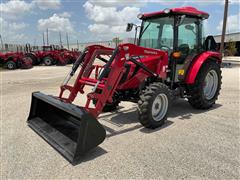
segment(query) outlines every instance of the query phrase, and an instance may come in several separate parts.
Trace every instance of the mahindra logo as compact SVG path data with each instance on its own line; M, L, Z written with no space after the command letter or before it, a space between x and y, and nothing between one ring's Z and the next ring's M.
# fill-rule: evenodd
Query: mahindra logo
M157 52L146 50L144 50L144 53L153 54L157 54Z

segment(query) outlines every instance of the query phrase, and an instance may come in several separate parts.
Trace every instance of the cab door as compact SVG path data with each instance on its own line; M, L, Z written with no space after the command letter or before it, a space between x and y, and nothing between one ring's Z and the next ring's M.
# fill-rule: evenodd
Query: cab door
M188 68L191 62L194 58L194 57L200 53L202 46L202 27L200 19L196 18L189 17L185 17L182 23L178 26L177 31L178 31L177 36L177 47L176 49L181 52L181 57L177 60L176 64L175 81L176 82L177 82L184 79L186 72L185 72Z

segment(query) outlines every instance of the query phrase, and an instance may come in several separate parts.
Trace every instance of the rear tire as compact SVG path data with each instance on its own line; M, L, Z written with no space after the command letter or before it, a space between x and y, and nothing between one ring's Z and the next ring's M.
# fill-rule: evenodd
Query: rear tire
M37 57L30 53L25 54L25 57L27 57L31 59L32 61L33 66L34 65L38 65L39 63Z
M54 59L53 61L52 57L48 56L43 58L43 63L44 65L49 66L53 65Z
M168 87L164 84L159 82L155 82L155 83L150 84L146 89L140 96L140 100L138 101L139 119L140 122L144 127L153 129L162 126L167 118L168 111L171 104L171 92Z
M221 87L221 78L222 80L220 65L213 61L209 61L202 66L196 78L195 84L188 87L189 91L190 98L188 98L188 100L192 107L196 108L197 109L206 109L210 108L214 104L217 99L218 98Z
M11 61L7 61L5 64L5 68L10 69L8 70L13 70L17 68L17 66L15 62Z

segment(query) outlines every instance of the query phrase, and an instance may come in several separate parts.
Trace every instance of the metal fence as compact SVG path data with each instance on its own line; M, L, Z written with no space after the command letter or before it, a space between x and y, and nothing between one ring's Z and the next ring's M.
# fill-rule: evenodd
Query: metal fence
M1 48L0 47L0 52L25 52L26 50L26 45L16 44L3 44ZM43 47L40 46L31 46L32 50L39 50Z
M115 48L118 44L123 43L133 43L134 41L134 39L132 38L129 38L125 39L116 41L112 40L110 41L99 41L95 42L77 43L71 43L67 45L68 44L63 44L63 47L70 50L74 50L77 49L81 51L87 46L94 45L100 45L108 47ZM2 45L0 48L0 52L25 52L26 50L26 45L24 44L2 44ZM41 50L42 48L42 46L31 46L31 49L34 50Z

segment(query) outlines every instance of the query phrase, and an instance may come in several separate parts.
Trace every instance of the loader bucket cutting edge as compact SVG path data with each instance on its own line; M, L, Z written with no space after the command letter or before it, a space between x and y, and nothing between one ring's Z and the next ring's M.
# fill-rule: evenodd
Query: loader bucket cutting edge
M106 132L102 125L88 112L82 107L79 107L72 104L63 102L51 96L46 95L40 92L34 92L32 95L32 100L30 113L27 122L29 126L55 149L72 164L75 165L80 162L80 158L88 151L103 142L106 136Z

